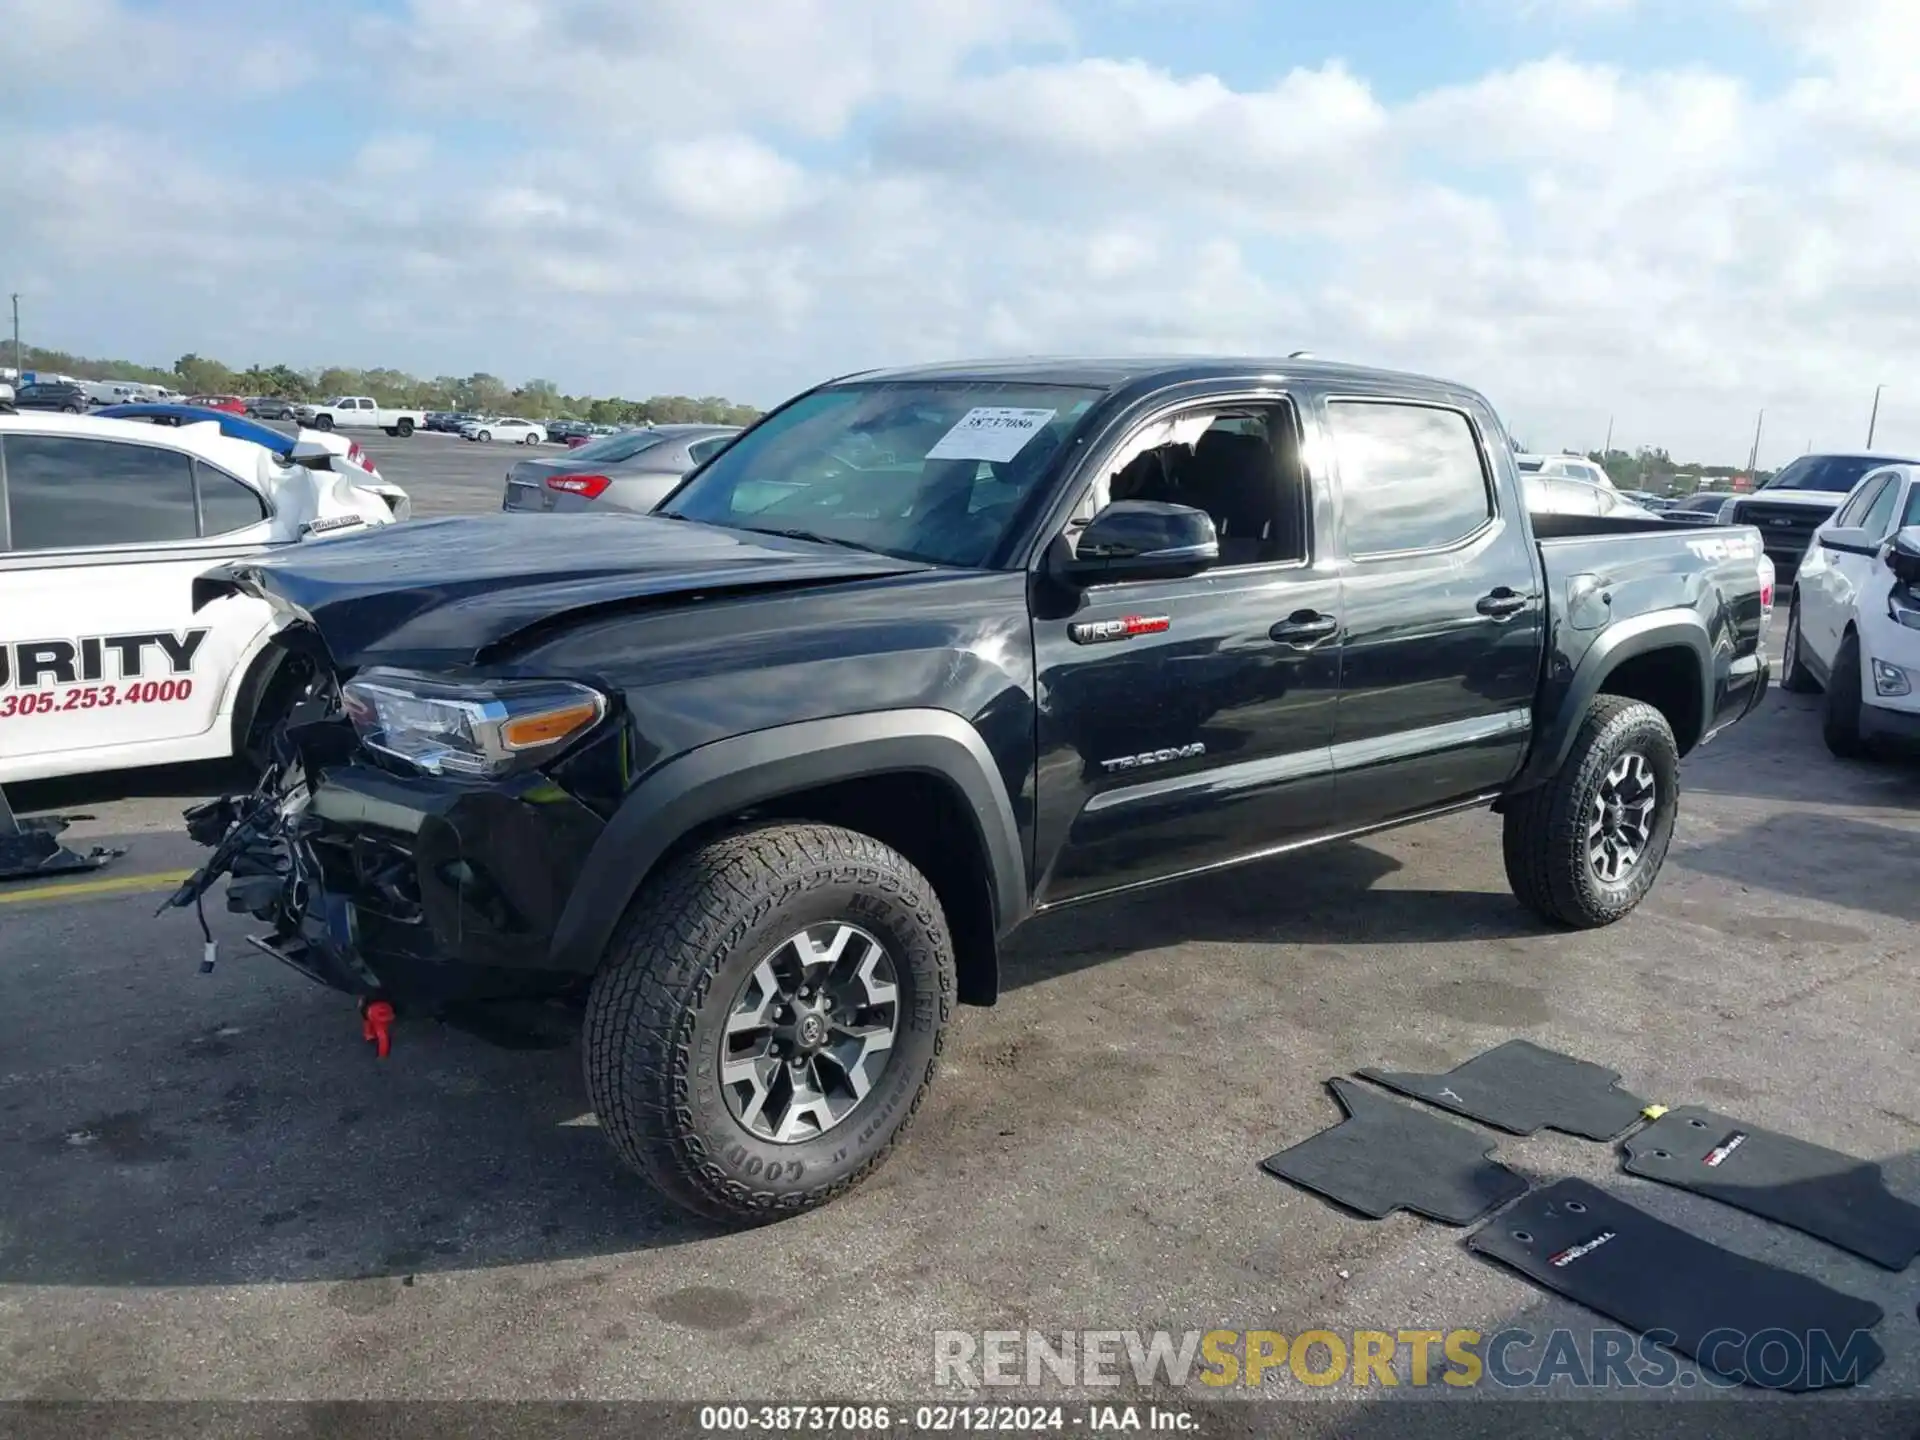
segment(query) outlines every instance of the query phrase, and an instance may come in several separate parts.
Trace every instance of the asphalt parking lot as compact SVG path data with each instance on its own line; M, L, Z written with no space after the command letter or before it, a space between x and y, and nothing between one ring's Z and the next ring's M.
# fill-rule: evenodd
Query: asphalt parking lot
M825 1210L747 1234L723 1234L670 1215L599 1141L567 1037L512 1051L433 1025L402 1026L390 1060L374 1061L351 1003L243 950L244 925L210 908L224 959L205 977L191 915L153 916L161 888L198 855L174 826L181 805L219 781L207 770L18 789L21 808L85 807L73 834L129 848L79 892L0 891L0 1399L606 1398L779 1400L932 1398L936 1330L1472 1329L1589 1332L1603 1322L1465 1251L1461 1232L1411 1216L1359 1220L1260 1172L1259 1160L1338 1119L1321 1081L1366 1065L1440 1070L1515 1035L1604 1064L1660 1103L1705 1103L1756 1124L1882 1161L1890 1188L1920 1202L1920 989L1920 767L1831 760L1818 739L1817 700L1774 693L1751 719L1687 761L1682 824L1661 885L1635 916L1601 933L1546 932L1507 893L1495 817L1477 813L1233 872L1043 922L1021 937L998 1008L961 1013L939 1084L907 1142L872 1183ZM1812 1275L1885 1307L1872 1395L1920 1399L1920 1330L1914 1281L1713 1202L1622 1175L1610 1147L1548 1133L1498 1140L1500 1158L1534 1179L1579 1175L1728 1248ZM424 516L495 507L514 450L425 435L367 445ZM1273 1372L1263 1394L1320 1401L1249 1421L1235 1433L1396 1433L1404 1413L1372 1389L1316 1390ZM1617 1410L1559 1409L1558 1434L1624 1434ZM1896 1416L1828 1409L1833 1433L1903 1433ZM1706 1395L1683 1363L1677 1392Z

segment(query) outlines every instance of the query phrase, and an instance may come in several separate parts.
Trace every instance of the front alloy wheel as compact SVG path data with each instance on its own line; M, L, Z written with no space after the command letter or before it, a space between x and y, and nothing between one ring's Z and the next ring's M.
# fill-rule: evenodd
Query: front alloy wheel
M830 922L800 931L783 942L747 977L729 1014L719 1067L730 1113L749 1132L785 1145L814 1138L842 1124L866 1097L889 1063L899 1024L899 994L893 964L884 946L867 931L846 923Z
M584 1035L585 1074L595 1114L617 1153L673 1201L700 1214L737 1223L758 1223L819 1206L857 1184L882 1163L929 1091L956 987L954 954L942 907L933 886L907 859L870 836L824 824L759 825L709 840L648 877L620 925L589 993Z

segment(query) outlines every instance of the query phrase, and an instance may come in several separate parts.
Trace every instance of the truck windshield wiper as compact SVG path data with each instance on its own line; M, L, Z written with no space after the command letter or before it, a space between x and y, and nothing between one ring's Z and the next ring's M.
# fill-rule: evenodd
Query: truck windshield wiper
M873 547L846 539L800 528L787 528L771 529L754 527L754 533L766 534L859 550L868 553L876 553Z

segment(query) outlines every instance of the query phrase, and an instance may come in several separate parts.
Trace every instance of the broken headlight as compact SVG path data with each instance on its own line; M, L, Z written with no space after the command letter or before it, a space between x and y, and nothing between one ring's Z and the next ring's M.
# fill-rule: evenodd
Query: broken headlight
M363 745L431 774L492 778L537 765L594 727L607 713L607 698L598 691L576 682L557 680L452 681L400 670L372 667L342 686L342 704Z

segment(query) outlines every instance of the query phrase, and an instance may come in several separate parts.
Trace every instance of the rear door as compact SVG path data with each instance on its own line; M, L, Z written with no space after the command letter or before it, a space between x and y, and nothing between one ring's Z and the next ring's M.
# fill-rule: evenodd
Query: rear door
M1353 824L1379 823L1498 790L1524 761L1544 642L1544 608L1531 537L1523 515L1505 513L1502 496L1518 492L1496 483L1496 450L1504 443L1490 414L1470 403L1364 395L1327 398L1320 412L1336 469L1344 566L1342 593L1345 637L1333 752L1341 814Z
M115 439L8 431L0 441L0 779L79 773L90 769L225 755L231 739L220 719L228 685L271 621L269 611L258 601L233 596L195 613L191 603L191 579L219 560L258 551L271 534L266 503L251 486L168 446Z

